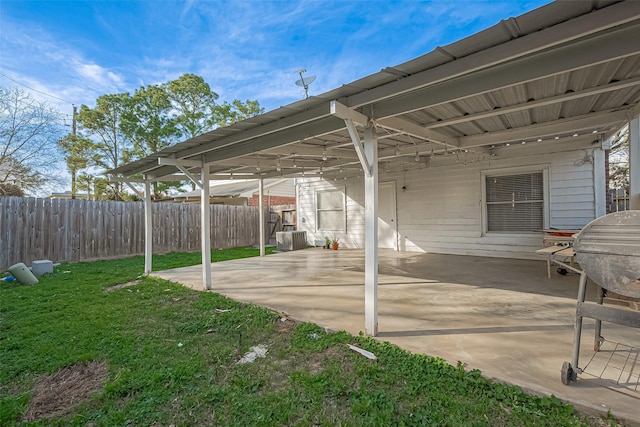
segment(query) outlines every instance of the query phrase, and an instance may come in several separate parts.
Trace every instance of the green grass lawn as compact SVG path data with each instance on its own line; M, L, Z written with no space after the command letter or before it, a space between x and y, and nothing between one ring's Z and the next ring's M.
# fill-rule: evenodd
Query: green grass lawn
M236 425L241 426L332 425L357 426L423 425L442 426L602 425L603 420L583 417L555 397L543 398L525 394L518 387L493 383L478 372L448 365L441 359L411 354L393 345L341 332L328 334L314 324L297 323L265 308L239 303L212 292L198 292L158 278L141 278L137 284L111 291L107 288L138 279L143 270L142 257L129 259L60 265L53 274L41 277L39 285L29 286L0 282L0 425L181 426ZM199 253L154 256L154 271L201 263ZM214 261L259 255L257 249L242 248L211 252ZM267 356L246 364L236 364L250 347L261 344L268 347ZM379 358L373 361L347 348L346 342L373 352Z

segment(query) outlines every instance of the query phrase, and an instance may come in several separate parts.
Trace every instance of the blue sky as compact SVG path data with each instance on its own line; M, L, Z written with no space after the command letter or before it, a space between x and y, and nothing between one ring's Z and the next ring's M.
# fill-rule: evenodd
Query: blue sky
M257 99L268 111L301 99L301 88L295 86L297 68L305 68L318 79L310 86L310 95L318 94L429 52L439 45L446 45L506 19L536 8L548 2L544 0L485 1L276 1L25 1L1 0L0 5L0 73L22 84L76 104L94 106L96 98L106 93L132 92L142 85L164 83L186 73L201 75L220 96L221 101ZM71 105L34 93L35 97L46 100L66 112L71 112ZM0 87L15 86L14 82L0 75Z

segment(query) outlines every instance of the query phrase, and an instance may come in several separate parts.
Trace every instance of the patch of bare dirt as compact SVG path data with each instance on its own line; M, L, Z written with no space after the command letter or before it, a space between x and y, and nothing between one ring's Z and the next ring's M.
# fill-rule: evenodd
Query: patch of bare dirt
M291 335L296 326L296 321L288 317L280 316L276 322L276 327L278 334Z
M129 282L112 286L104 289L107 292L109 292L128 287L134 286L140 283L142 281L140 280L135 280L130 282Z
M311 374L316 375L323 371L327 359L332 360L340 360L344 368L345 372L352 370L352 365L349 359L346 355L343 347L339 345L335 345L317 353L314 353L307 362L307 366Z
M73 412L76 407L83 403L89 401L93 392L101 391L108 373L106 363L96 361L79 363L66 367L53 374L40 377L36 382L28 410L24 421L35 421L45 418L63 417Z

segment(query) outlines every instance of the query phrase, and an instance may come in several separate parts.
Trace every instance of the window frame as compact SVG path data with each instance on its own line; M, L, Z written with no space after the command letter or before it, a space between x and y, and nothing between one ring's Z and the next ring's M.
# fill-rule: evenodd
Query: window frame
M482 234L485 235L500 235L500 234L513 236L518 234L527 235L538 234L542 233L544 229L548 229L550 222L550 213L549 170L550 166L548 165L536 165L495 169L481 170L481 182ZM488 231L487 186L487 178L501 176L509 176L516 175L529 174L531 173L542 173L543 207L543 219L542 230L538 231L524 231L520 230L506 231Z
M314 197L315 207L314 205L316 232L335 232L346 233L347 229L346 206L346 195L345 186L340 187L324 188L315 188ZM342 227L337 229L323 228L320 227L320 216L319 212L324 212L342 212ZM320 193L337 192L341 194L340 200L342 204L341 208L326 208L320 209L318 203Z

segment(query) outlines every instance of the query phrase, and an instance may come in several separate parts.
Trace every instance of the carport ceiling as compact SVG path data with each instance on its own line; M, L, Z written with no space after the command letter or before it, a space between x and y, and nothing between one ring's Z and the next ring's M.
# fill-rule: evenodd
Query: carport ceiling
M398 66L386 68L377 73L325 93L196 137L109 172L127 178L143 175L148 179L168 179L179 170L174 165L160 164L159 159L194 160L207 163L213 179L304 176L349 177L361 174L362 170L343 119L331 113L331 102L335 101L359 117L364 116L375 123L379 144L379 157L382 170L406 170L418 165L443 163L460 158L481 160L533 144L592 144L607 138L640 112L640 1L579 1L555 2L515 18L509 18L486 30ZM193 163L190 172L197 173L201 168Z

